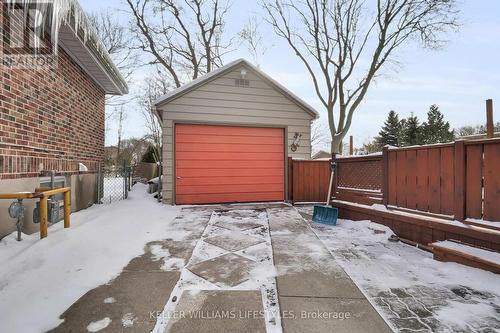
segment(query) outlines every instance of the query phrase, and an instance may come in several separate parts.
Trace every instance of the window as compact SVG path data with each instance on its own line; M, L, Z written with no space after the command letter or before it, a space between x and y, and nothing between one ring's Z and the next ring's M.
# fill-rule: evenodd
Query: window
M235 85L239 87L249 87L250 85L250 81L246 79L235 79Z

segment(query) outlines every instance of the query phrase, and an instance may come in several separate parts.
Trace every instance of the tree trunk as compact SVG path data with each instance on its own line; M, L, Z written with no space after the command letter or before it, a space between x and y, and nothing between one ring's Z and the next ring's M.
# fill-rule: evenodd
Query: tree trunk
M341 152L341 148L343 137L342 135L334 135L331 142L331 153L340 154Z

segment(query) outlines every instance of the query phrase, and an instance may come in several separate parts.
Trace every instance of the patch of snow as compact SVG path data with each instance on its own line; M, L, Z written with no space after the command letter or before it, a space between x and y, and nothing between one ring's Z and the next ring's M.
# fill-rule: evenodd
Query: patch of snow
M122 326L128 328L133 326L135 321L137 320L137 317L132 313L126 313L126 314L122 316Z
M197 248L197 249L196 253L193 253L190 259L190 263L193 264L207 260L212 259L225 254L229 252L228 251L216 246L206 242L201 242L201 243Z
M453 328L458 329L470 330L469 322L478 318L485 316L490 316L495 319L498 315L492 307L488 305L483 303L479 303L473 304L454 301L450 301L447 306L439 310L436 314L436 318L441 321L450 323Z
M108 304L115 303L116 301L117 300L113 297L109 297L105 299L104 299L103 303Z
M22 242L13 242L15 232L0 241L0 260L2 267L0 274L0 312L4 319L0 321L0 332L21 332L25 333L47 331L59 325L63 321L59 317L66 309L88 291L110 281L118 275L131 259L144 253L144 245L151 241L169 237L180 238L183 233L177 224L174 229L171 222L179 212L180 208L159 204L148 196L145 185L136 184L128 199L108 205L95 205L87 209L71 214L71 228L64 230L61 222L49 227L47 239L39 240L39 234L25 235ZM19 313L30 313L30 325L26 325L26 319ZM44 287L40 288L38 281L44 281Z
M468 218L467 217L466 222L471 222L479 224L483 224L486 226L493 226L499 228L500 228L500 221L490 221L482 219Z
M185 265L185 260L181 258L167 258L169 259L164 259L164 261L161 267L161 270L166 271L177 271L182 269Z
M151 245L150 248L151 253L153 256L153 260L157 261L162 259L163 263L160 269L164 271L170 271L179 270L183 268L185 264L184 259L180 258L171 257L170 253L168 249L164 249L161 245Z
M450 241L442 241L431 244L436 245L445 248L461 252L490 262L495 263L500 265L500 253L495 252L473 247L468 245Z
M87 331L90 332L97 332L109 326L109 324L113 321L108 317L107 317L95 322L91 322L87 327Z

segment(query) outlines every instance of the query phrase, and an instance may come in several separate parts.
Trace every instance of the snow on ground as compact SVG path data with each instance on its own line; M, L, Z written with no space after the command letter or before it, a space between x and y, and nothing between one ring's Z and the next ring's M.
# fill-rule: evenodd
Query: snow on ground
M459 264L438 262L432 259L432 254L405 244L387 241L392 231L385 226L368 221L352 221L339 219L337 226L330 226L313 224L313 229L345 270L368 297L381 314L400 332L500 332L500 276L483 270L467 267Z
M105 328L110 324L112 320L108 317L107 317L95 322L90 323L87 327L87 331L90 332L97 332Z
M25 333L45 331L61 324L59 316L73 303L88 291L115 278L132 258L142 254L146 243L166 237L181 239L184 233L180 230L171 230L169 225L180 209L159 204L147 193L145 185L137 184L130 193L129 199L106 205L97 205L71 215L71 229L63 229L62 223L50 226L47 239L39 240L39 234L23 235L23 241L17 243L14 232L0 241L0 260L2 267L0 274L0 312L2 316L0 323L0 332L21 332Z

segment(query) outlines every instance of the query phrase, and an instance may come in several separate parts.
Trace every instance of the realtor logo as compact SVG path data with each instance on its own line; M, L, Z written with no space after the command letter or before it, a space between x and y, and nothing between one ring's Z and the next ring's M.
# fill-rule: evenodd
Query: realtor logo
M12 68L28 68L33 69L50 67L54 67L57 59L55 49L52 42L54 4L54 0L40 0L34 1L12 0L2 1L1 30L1 37L0 58L2 66Z

